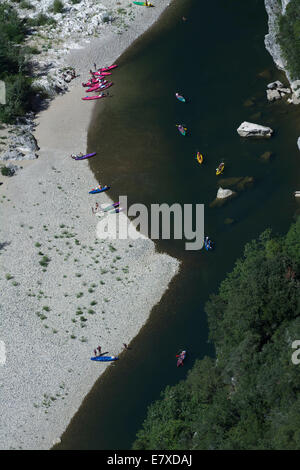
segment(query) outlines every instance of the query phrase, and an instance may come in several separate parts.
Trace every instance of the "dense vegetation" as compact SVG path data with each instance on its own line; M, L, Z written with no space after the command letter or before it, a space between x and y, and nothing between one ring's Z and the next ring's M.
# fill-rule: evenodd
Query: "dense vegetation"
M209 324L210 338L215 345L217 359L206 358L197 361L185 380L163 392L161 399L149 407L148 414L134 444L133 449L168 450L187 449L300 449L300 365L294 365L291 360L293 340L300 340L300 217L285 237L272 237L270 231L265 231L258 239L246 245L243 258L238 260L233 270L221 284L218 294L212 295L206 306Z
M33 93L31 87L31 81L26 72L26 55L30 51L24 44L26 33L26 22L20 19L15 9L6 3L2 3L0 7L0 80L4 81L6 86L6 105L0 105L0 121L7 123L13 123L16 117L24 115L30 106L30 99Z
M278 41L284 56L287 62L288 71L290 72L292 79L300 79L300 0L291 0L287 7L285 15L281 16L279 23L279 28Z

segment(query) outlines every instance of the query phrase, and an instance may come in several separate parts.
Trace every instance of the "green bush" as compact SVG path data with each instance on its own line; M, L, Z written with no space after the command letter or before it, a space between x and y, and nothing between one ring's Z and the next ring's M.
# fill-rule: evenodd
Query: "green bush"
M283 55L287 62L287 68L291 75L292 79L300 79L300 0L291 0L287 6L285 15L281 16L279 22L279 32L277 38L278 42L280 45Z
M1 174L4 176L13 176L14 174L14 170L13 172L10 168L6 167L1 167Z
M57 23L55 19L43 13L39 13L35 18L28 19L27 21L27 25L31 27L36 27L40 26L51 25L53 26Z
M52 6L50 7L50 11L52 11L54 13L62 13L64 9L64 5L62 1L60 0L54 0Z

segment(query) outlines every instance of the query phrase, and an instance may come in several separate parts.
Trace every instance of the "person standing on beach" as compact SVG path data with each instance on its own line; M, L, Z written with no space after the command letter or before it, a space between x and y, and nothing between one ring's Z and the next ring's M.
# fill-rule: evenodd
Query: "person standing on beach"
M99 353L100 356L101 353L101 347L99 346L98 345L97 349Z
M95 62L94 65L95 71L97 71L97 67Z
M94 355L97 356L97 351L98 350L94 349Z

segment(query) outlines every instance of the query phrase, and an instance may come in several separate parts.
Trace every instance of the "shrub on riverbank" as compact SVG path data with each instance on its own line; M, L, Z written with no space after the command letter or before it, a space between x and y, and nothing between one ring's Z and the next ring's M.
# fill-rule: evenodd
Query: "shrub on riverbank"
M133 448L154 450L201 449L300 449L300 392L299 366L292 364L291 357L293 353L292 342L300 339L300 217L285 237L272 237L270 231L264 232L259 239L246 245L243 258L237 261L234 269L221 284L218 294L212 295L206 306L211 340L215 343L217 360L208 357L197 361L185 380L175 386L166 388L161 399L150 406L143 427L138 433Z
M7 123L13 123L18 116L24 115L30 106L30 101L33 94L31 87L31 80L27 77L25 72L26 66L25 56L28 51L22 44L24 42L26 33L26 22L20 18L14 8L6 3L0 5L0 80L4 81L6 86L6 105L0 105L0 121Z
M279 23L279 31L277 39L283 53L283 55L287 62L287 68L291 75L292 79L300 79L300 0L291 0L287 6L285 15L281 16Z

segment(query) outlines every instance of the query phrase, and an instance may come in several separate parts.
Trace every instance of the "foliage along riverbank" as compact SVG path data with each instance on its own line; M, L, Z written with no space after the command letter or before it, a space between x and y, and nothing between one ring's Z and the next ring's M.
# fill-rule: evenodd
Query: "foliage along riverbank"
M285 14L280 17L279 22L279 30L277 38L287 65L287 69L294 81L300 78L300 0L291 0L287 5Z
M0 4L0 21L1 25L0 32L0 80L4 81L6 86L6 100L7 104L0 104L0 121L7 123L13 123L17 117L22 116L30 109L30 102L33 97L34 93L31 87L31 81L28 68L27 55L31 52L31 48L25 46L25 41L27 30L26 22L19 17L15 9L6 3Z
M246 245L243 258L238 260L233 270L221 284L218 294L212 295L206 306L211 340L215 345L216 359L207 357L197 361L185 380L172 387L167 387L161 398L149 407L148 414L133 446L134 449L168 450L189 449L300 449L300 392L299 366L292 364L291 357L293 352L292 343L300 337L300 217L284 237L272 236L268 229L259 238Z

